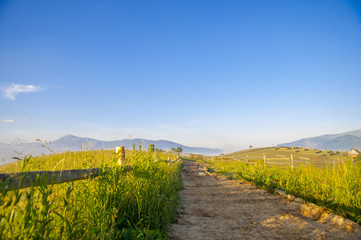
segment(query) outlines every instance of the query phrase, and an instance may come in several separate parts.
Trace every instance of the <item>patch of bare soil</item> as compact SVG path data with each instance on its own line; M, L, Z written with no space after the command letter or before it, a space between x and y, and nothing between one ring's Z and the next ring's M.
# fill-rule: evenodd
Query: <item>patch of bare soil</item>
M202 164L190 161L184 161L184 167L182 171L182 176L184 188L181 192L181 198L183 202L183 213L179 216L177 223L172 225L169 236L170 239L289 239L361 239L359 227L351 229L330 223L323 223L303 216L299 213L300 203L290 202L285 200L264 190L256 188L254 185L245 183L238 180L229 180L222 176L212 176L207 172L207 168Z

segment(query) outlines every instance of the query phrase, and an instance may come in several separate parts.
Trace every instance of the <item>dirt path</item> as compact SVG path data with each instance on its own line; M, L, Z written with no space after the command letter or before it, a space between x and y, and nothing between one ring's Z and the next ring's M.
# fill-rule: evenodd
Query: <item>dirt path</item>
M285 201L279 196L274 195L238 180L228 180L224 177L220 176L210 176L207 172L205 166L195 162L188 161L184 161L184 167L182 171L182 176L184 188L181 193L184 209L183 214L179 216L177 224L173 224L170 233L170 239L289 239L361 239L360 231L357 229L348 230L342 227L328 223L322 223L303 216L299 212L299 203Z

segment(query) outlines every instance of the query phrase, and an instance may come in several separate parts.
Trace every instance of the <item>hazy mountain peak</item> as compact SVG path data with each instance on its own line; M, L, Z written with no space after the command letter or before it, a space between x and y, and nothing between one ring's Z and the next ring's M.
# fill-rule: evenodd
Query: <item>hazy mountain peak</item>
M79 138L81 138L70 134L68 134L64 135L65 136L58 138L61 139L68 139Z
M343 135L351 135L356 136L361 138L361 129L357 129L357 130L350 131L340 134Z
M361 129L357 129L359 130L350 131L338 134L327 134L319 136L301 139L297 141L286 143L280 144L280 146L289 146L309 148L325 149L332 150L340 150L347 151L353 148L357 148L357 146L361 146Z

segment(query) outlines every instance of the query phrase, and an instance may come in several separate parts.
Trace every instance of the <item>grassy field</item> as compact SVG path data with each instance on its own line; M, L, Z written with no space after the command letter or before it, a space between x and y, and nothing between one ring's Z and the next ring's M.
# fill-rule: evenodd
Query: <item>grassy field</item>
M271 166L264 165L262 160L258 160L256 164L249 164L236 161L209 160L197 160L205 163L210 167L211 171L225 175L232 179L243 179L265 188L272 192L276 188L281 189L300 198L304 199L307 202L311 202L324 207L337 214L343 216L361 224L361 162L352 163L351 159L342 164L338 164L333 167L329 165L325 165L322 167L316 167L312 165L303 165L296 168ZM268 148L264 149L252 149L234 154L239 157L246 153L252 155L256 156L264 152L275 155L279 152L273 148ZM288 153L296 149L288 149ZM340 154L338 157L346 158ZM285 153L287 151L280 150Z
M113 162L116 157L115 151L111 150L97 150L93 151L68 151L63 153L53 154L42 156L31 157L31 161L27 162L24 171L36 171L45 170L52 171L69 169L73 169L94 168L99 167L102 163L106 167L111 166ZM23 161L17 161L0 166L0 173L11 172L18 172L22 170ZM125 150L125 153L129 162L132 151L130 150ZM162 158L169 157L163 152L161 156Z
M43 184L38 187L9 191L3 190L0 199L0 235L2 239L141 239L163 239L167 237L167 228L174 219L179 201L179 192L181 188L180 175L181 162L171 164L161 161L156 161L157 158L166 159L169 155L160 153L158 157L153 153L138 151L126 151L126 165L132 165L131 171L117 166L114 151L88 151L86 152L73 152L32 158L25 165L25 161L21 161L1 167L2 171L14 172L19 171L52 170L100 167L104 169L99 177L54 185ZM112 167L105 171L105 167Z
M295 159L301 159L308 158L313 161L326 161L331 159L344 160L348 153L336 151L329 151L313 149L309 148L289 147L270 147L268 148L257 148L240 151L225 155L227 157L232 157L245 159L247 154L249 158L257 158L262 159L264 154L268 158L288 157L292 154Z

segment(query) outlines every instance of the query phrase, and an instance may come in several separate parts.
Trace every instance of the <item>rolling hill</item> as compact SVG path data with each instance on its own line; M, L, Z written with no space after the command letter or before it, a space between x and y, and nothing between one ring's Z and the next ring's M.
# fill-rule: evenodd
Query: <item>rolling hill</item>
M361 129L356 130L337 134L332 134L324 135L313 137L301 139L297 141L286 143L281 144L278 146L290 146L297 147L312 148L321 149L336 150L347 151L353 148L359 148L356 146L361 146Z
M246 155L251 159L263 159L264 154L268 158L288 158L292 155L295 160L303 160L308 159L312 161L319 161L324 162L331 159L343 160L347 157L347 153L343 152L333 151L326 151L318 150L310 148L292 147L269 147L267 148L254 148L241 151L233 152L235 153L226 154L225 157L229 157L239 159L246 159Z

